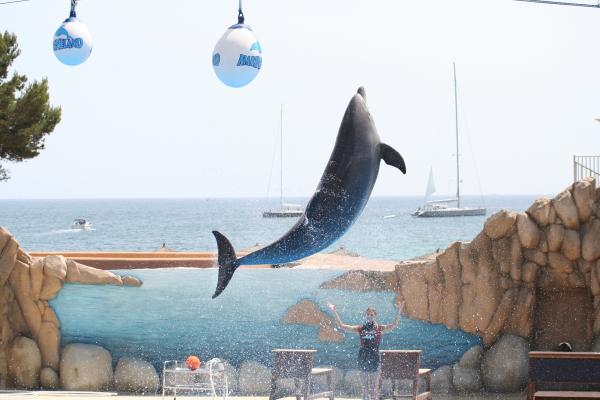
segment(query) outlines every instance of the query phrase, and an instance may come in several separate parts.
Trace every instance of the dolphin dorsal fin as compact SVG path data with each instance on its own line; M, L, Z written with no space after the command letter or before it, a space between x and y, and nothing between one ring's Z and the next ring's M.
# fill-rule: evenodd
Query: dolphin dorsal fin
M404 174L406 174L406 168L405 163L402 157L395 149L388 145L384 143L380 143L381 157L385 162L387 164L393 166L397 168Z

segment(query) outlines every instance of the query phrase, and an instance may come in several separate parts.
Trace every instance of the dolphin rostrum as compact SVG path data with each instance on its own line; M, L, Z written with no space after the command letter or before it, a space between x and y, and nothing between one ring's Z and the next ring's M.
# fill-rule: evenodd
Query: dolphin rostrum
M326 248L340 238L358 218L367 203L377 178L381 159L405 173L406 169L402 156L393 148L381 142L370 113L367 107L364 88L360 87L351 100L346 110L341 124L333 151L316 190L308 203L304 213L293 227L282 237L273 243L238 259L230 242L226 237L217 231L213 231L218 247L218 261L219 267L217 287L212 297L217 297L225 289L239 265L279 264L288 263L312 255Z

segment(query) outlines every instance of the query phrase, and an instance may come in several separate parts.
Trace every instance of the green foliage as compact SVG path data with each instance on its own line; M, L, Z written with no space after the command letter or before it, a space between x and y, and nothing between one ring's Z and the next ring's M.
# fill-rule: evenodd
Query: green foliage
M53 107L49 104L48 83L45 78L40 82L36 81L27 85L27 76L15 73L8 79L8 69L20 53L15 35L7 32L0 34L0 161L19 162L36 157L43 148L46 135L52 132L61 119L61 107ZM0 182L9 179L8 171L0 163Z

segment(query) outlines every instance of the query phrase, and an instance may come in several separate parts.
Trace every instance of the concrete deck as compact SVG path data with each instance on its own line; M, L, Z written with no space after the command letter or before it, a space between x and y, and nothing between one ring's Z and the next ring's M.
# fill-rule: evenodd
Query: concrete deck
M6 392L0 391L0 399L15 400L41 399L54 400L72 400L81 398L84 399L107 400L113 399L124 400L162 400L162 396L145 396L117 395L108 393L86 392L45 392L41 391L23 392ZM478 394L460 395L434 394L433 397L436 400L523 400L527 398L525 393L502 394L494 393L476 393ZM268 400L268 396L260 397L250 397L234 396L228 398L232 400ZM212 398L204 396L186 396L178 395L178 398L188 400L207 400ZM348 398L336 398L336 400L351 400ZM173 400L173 397L165 396L165 399ZM294 396L285 399L295 400Z
M208 252L59 252L29 252L32 257L43 257L51 255L62 255L79 263L92 267L104 270L150 269L161 268L213 268L217 266L216 254ZM319 253L294 263L294 269L325 269L350 270L393 271L399 262L395 261L371 259L346 255L327 253ZM271 268L269 264L259 266L245 266L241 268ZM239 252L238 257L244 256L248 252Z

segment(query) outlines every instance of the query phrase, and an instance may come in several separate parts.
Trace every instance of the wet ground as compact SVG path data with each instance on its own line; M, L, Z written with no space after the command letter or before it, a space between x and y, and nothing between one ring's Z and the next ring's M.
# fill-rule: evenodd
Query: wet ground
M112 393L72 392L43 392L39 391L29 392L4 392L0 391L0 399L15 400L39 399L52 400L62 400L87 399L108 400L112 399L119 400L162 400L162 396L123 396ZM523 400L527 398L525 393L502 394L494 393L476 393L478 394L460 395L434 394L432 399L441 400ZM250 397L234 396L228 398L231 400L267 400L269 397ZM184 396L178 395L178 399L191 400L206 400L211 397L197 396ZM347 398L335 398L338 400L351 400ZM173 399L173 397L165 396L165 399ZM284 399L294 399L292 396Z

